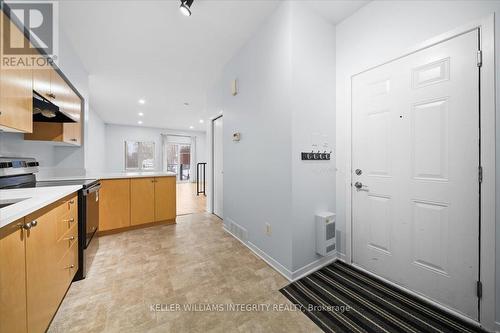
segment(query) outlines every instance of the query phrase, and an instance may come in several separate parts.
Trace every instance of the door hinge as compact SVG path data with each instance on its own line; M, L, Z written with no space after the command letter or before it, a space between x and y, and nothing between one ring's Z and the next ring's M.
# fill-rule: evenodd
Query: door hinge
M482 298L482 283L481 281L477 281L476 284L477 296L478 298Z
M482 183L483 177L483 170L482 166L479 166L478 169L478 179L479 183Z
M482 50L478 50L477 53L477 66L480 67L482 66Z

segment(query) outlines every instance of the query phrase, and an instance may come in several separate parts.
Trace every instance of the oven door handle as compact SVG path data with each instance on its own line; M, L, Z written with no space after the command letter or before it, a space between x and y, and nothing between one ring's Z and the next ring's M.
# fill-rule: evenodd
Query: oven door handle
M82 190L83 195L86 196L90 194L91 193L96 192L101 188L101 184L99 183L97 183L97 184L90 187Z

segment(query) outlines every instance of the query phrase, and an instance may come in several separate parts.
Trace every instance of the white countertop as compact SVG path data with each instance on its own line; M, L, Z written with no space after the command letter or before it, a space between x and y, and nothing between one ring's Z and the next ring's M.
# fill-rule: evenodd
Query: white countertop
M78 191L83 186L77 185L67 186L46 187L34 188L10 189L0 190L0 203L12 202L24 199L13 204L0 209L0 228L5 226L56 201L68 195Z
M38 177L37 175L37 181L44 181L67 180L92 179L109 179L132 178L160 177L172 176L176 176L176 174L172 172L107 172L109 173L103 172L105 173L97 173L93 174L91 173L83 175L68 176Z

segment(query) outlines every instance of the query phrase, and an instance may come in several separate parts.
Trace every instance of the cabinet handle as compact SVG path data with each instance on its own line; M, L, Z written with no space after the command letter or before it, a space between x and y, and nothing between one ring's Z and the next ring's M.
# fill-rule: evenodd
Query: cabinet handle
M31 225L31 227L36 227L38 223L37 220L35 220L30 223Z
M67 222L71 223L75 221L75 219L73 218L69 218L71 219L67 219L63 220L63 222Z
M76 138L72 138L72 139L69 140L75 142L78 140Z
M56 97L56 95L52 93L48 93L50 94L47 94L47 96L53 99L57 98Z
M74 263L73 265L72 263L71 265L66 267L66 269L71 269L75 267Z
M21 223L16 226L20 227L22 229L26 230L30 230L32 227L32 223L28 222L26 223Z
M74 199L72 199L68 202L71 204L74 204Z
M76 238L73 236L69 237L64 239L65 240L72 241Z

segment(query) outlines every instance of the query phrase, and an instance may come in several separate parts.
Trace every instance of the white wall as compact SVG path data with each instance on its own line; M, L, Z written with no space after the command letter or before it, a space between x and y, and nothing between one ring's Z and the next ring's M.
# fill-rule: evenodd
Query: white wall
M365 6L337 26L337 37L336 41L337 55L336 59L337 79L336 85L337 93L337 166L338 170L337 179L337 197L338 229L342 236L342 246L341 251L345 253L345 231L346 178L350 171L346 169L346 121L349 116L350 84L350 77L354 74L384 62L402 54L407 50L433 37L454 29L471 21L481 19L494 12L500 15L500 1L374 1ZM500 56L499 48L500 42L500 25L496 24L496 48L497 64ZM497 273L500 266L500 247L497 247ZM500 144L497 142L497 168L500 155ZM500 288L497 288L497 304L500 304ZM497 104L500 99L499 87L497 84ZM500 319L500 307L497 305L497 319ZM500 228L497 228L497 240L500 240ZM497 82L500 78L500 74L497 70ZM497 169L497 180L500 175ZM500 200L496 206L500 206Z
M217 115L223 109L224 125L224 224L235 223L246 229L248 245L263 256L290 278L295 277L305 266L316 263L319 258L315 253L314 214L320 211L335 209L335 185L334 162L304 162L300 160L300 151L310 151L313 134L317 133L329 138L330 145L334 145L335 131L335 28L320 17L312 13L301 2L284 2L228 64L207 99L210 114ZM239 94L233 97L229 89L231 80L238 78ZM241 142L233 142L231 134L235 131L241 132ZM271 225L272 235L265 235L266 223Z
M296 2L292 8L292 152L292 217L294 225L293 232L293 270L297 270L321 258L315 251L316 240L314 225L314 213L327 211L335 212L335 151L331 162L319 161L300 161L300 152L305 151L310 151L312 143L319 144L327 143L330 147L321 149L333 149L335 145L335 27L329 23L319 18L316 13L304 8L304 2Z
M124 171L125 166L124 162L125 156L125 141L146 141L155 143L155 170L159 172L162 168L162 139L161 134L173 134L191 136L197 136L196 143L197 147L196 156L196 161L203 162L206 155L205 151L206 147L205 141L206 136L204 132L190 131L180 131L165 129L134 126L129 126L106 124L105 129L106 161L106 171L116 172Z
M207 96L208 113L215 115L223 109L224 123L223 127L224 171L224 223L233 222L247 229L248 241L265 253L272 260L277 262L288 270L292 270L291 167L291 112L290 108L291 64L291 9L289 4L285 3L276 10L256 33L225 67L220 78ZM230 90L230 82L237 77L239 84L239 95L232 97ZM233 131L241 131L241 142L233 142L231 136ZM265 223L270 223L272 227L272 236L265 236Z
M85 149L86 147L85 168L88 173L95 174L105 170L106 168L106 145L104 144L106 140L106 134L105 132L106 128L105 124L97 113L89 107L89 110L85 124L87 129L86 134Z

